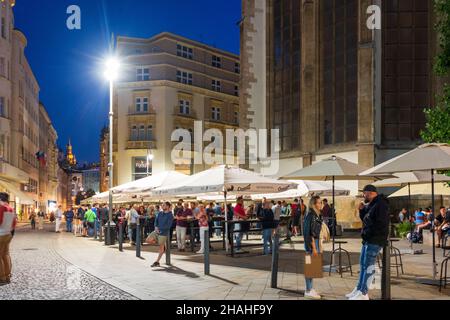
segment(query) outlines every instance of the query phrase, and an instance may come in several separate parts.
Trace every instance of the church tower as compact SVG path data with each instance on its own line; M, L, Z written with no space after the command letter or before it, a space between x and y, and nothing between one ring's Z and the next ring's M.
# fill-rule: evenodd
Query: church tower
M66 159L68 164L72 167L76 165L77 163L75 156L73 153L73 150L70 139L69 138L69 142L66 147Z

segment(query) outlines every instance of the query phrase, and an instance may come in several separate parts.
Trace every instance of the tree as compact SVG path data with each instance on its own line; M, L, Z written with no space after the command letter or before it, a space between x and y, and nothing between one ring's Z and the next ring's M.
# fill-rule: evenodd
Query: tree
M428 108L424 110L426 119L426 127L421 133L421 137L425 142L432 143L450 143L450 85L445 82L442 94L437 96L437 105L433 108ZM434 73L440 77L446 77L450 75L450 1L446 0L435 0L435 10L438 22L437 21L436 27L439 37L439 42L440 50L435 59L434 68Z
M96 194L94 190L90 189L85 192L79 191L76 196L75 203L76 205L80 205L81 201L92 197Z

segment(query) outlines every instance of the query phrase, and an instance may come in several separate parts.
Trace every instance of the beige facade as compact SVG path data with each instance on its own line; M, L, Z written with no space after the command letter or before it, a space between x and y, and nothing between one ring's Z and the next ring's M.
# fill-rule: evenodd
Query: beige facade
M0 191L5 191L10 194L11 202L22 219L26 219L29 213L43 206L47 201L46 196L55 199L56 162L56 153L54 149L56 138L56 132L51 126L51 122L44 108L40 109L39 98L39 86L25 55L27 40L23 33L14 28L14 17L12 8L16 1L6 0L1 2L0 9ZM44 176L45 173L40 171L40 164L36 157L38 151L44 152L47 156L48 167L44 170L47 174L47 181ZM45 181L42 191L38 189L41 181Z
M120 184L166 170L176 170L189 174L203 170L205 165L195 165L188 163L176 166L171 159L172 148L179 142L171 142L171 134L176 128L194 131L194 121L200 120L204 129L216 128L224 133L227 128L233 129L239 126L239 79L240 65L238 56L170 33L161 33L149 39L141 39L118 37L117 52L125 66L121 78L115 85L114 110L114 185ZM150 152L153 156L153 161L147 162L147 156ZM103 141L102 146L107 147L107 141Z
M50 211L51 203L57 203L58 171L58 163L57 159L58 151L56 143L58 137L55 129L54 129L49 116L43 104L40 104L39 112L40 116L39 123L40 130L39 135L39 151L45 153L45 162L40 163L39 176L39 210L46 212Z

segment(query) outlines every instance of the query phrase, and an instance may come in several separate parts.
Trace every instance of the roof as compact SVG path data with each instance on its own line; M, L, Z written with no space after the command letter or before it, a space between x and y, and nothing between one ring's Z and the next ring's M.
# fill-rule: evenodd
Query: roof
M117 42L131 42L135 43L139 42L145 44L151 43L164 38L168 38L190 44L194 46L201 47L208 50L217 52L230 57L234 59L239 60L239 55L225 50L220 49L210 45L197 41L169 32L162 32L149 38L138 38L122 36L117 36Z

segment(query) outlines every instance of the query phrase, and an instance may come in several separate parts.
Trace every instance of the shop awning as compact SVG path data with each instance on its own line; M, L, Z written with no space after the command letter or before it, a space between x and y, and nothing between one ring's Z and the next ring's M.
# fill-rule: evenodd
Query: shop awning
M10 193L17 198L19 198L19 203L25 205L34 205L34 200L32 199L23 192L19 190L19 189L9 182L0 179L0 185L4 188ZM15 199L11 197L11 201L15 201Z

